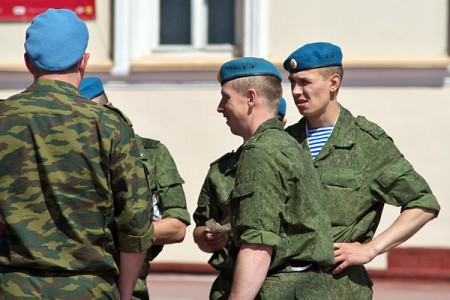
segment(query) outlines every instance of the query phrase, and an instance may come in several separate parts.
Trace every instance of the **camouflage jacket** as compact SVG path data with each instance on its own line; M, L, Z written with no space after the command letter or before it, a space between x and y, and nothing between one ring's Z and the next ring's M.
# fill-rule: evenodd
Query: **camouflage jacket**
M6 235L0 244L0 266L31 269L84 272L118 272L112 253L118 250L125 252L140 252L150 248L154 233L151 221L152 207L148 203L149 193L132 128L117 112L82 98L76 87L61 81L37 80L27 90L0 103L0 213L6 221Z
M211 164L201 189L197 204L197 207L193 215L196 226L205 226L206 221L212 218L217 222L221 224L226 224L230 222L229 215L229 196L234 186L235 181L237 164L241 150L241 147L235 152L230 152L213 162ZM209 260L209 264L218 269L227 267L228 268L234 267L234 263L231 259L236 255L237 251L234 246L231 235L230 234L227 246L219 251L214 252ZM235 254L230 256L230 252Z
M175 162L166 146L156 140L141 137L136 134L136 138L141 157L147 176L147 182L150 189L157 202L156 207L159 211L161 218L175 218L180 220L188 225L190 224L190 216L187 207L185 194L182 185L184 181L181 177L177 169ZM152 261L162 249L163 245L153 245L149 251L147 259Z
M315 171L309 153L303 150L294 139L283 130L283 124L275 118L271 118L260 125L252 137L243 144L242 151L239 159L235 185L230 198L233 239L238 249L242 243L253 244L260 244L274 248L270 269L281 266L290 261L316 262L320 265L327 266L334 264L334 258L330 222L323 208L325 199L323 189Z
M319 175L326 194L328 212L332 225L334 241L341 242L357 242L365 243L371 240L379 224L383 208L385 203L396 206L401 206L402 210L414 207L421 207L439 211L440 207L436 199L425 180L417 173L396 147L391 138L377 125L360 116L354 118L350 112L341 106L339 118L329 139L313 163ZM306 119L302 118L298 123L285 130L299 142L305 151L309 151L306 132Z

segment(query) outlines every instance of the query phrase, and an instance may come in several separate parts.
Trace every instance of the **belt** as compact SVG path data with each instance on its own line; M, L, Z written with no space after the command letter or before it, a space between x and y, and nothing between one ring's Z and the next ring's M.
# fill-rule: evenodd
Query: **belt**
M300 272L306 272L313 271L317 272L318 271L316 265L317 267L316 263L308 261L303 262L299 262L291 261L293 262L289 262L282 266L276 267L270 270L269 269L268 276L270 276L279 273Z

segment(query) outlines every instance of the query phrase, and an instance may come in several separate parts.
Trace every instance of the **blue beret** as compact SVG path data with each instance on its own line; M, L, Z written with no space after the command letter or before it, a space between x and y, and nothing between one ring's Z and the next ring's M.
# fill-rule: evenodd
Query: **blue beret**
M105 92L103 87L102 80L98 77L87 77L82 80L82 81L79 87L79 90L82 96L88 99L91 99Z
M265 59L252 57L244 57L229 61L222 65L217 75L218 80L222 85L228 81L238 78L244 77L266 75L272 75L277 77L281 82L282 80L281 75L277 67Z
M288 56L288 58L284 61L283 66L289 73L294 73L309 69L333 66L342 66L342 54L341 49L337 46L330 43L324 42L318 42L316 43L306 44L298 49Z
M26 52L32 63L36 68L47 71L58 71L65 70L74 65L81 59L84 54L87 47L89 35L87 27L83 21L72 11L67 9L49 9L45 12L35 17L26 32L26 37L25 46Z
M286 114L286 102L284 98L282 97L281 96L278 106L278 114L283 116L283 118Z

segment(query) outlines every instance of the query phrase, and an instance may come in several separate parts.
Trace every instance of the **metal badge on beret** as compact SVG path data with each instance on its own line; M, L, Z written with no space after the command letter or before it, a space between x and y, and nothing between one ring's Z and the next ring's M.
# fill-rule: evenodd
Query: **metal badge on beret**
M221 82L220 70L217 74L217 78L218 82Z
M292 69L296 69L297 65L297 63L295 59L291 59L290 61L290 65Z

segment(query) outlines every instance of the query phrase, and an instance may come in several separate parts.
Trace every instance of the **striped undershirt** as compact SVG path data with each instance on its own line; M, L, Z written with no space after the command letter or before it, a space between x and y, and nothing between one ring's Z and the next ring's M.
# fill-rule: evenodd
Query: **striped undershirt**
M309 148L313 159L315 159L327 141L333 131L334 125L330 125L332 126L328 126L317 128L307 128L308 142Z

